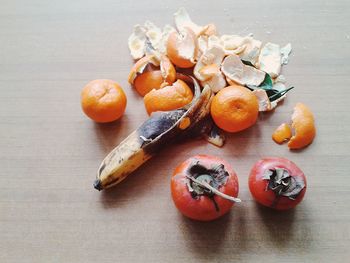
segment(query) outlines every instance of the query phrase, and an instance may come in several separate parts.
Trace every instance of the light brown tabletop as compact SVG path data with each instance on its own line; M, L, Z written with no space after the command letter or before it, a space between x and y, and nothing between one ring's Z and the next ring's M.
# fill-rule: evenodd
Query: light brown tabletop
M350 74L350 4L348 0L326 1L161 1L21 1L3 0L0 10L0 262L221 262L346 262L350 255L350 162L349 153L350 137L349 90ZM92 186L97 168L106 154L147 118L142 99L127 83L127 76L132 63L127 46L127 39L135 23L142 23L148 19L160 26L173 22L172 15L181 6L185 6L197 24L215 23L221 33L242 34L253 33L257 39L281 44L292 43L293 49L289 64L283 70L289 85L296 86L284 102L271 114L261 114L255 126L241 133L229 135L225 147L217 148L202 140L196 140L169 147L116 187L108 191L98 192ZM198 223L185 218L175 209L170 196L169 182L171 174L176 165L191 156L200 153L221 156L231 163L239 177L241 204L237 204L226 217L210 223ZM265 156L282 156L293 160L307 175L308 187L304 201L293 211L277 213L259 206L253 201L247 186L248 173L255 161ZM84 116L80 108L80 91L87 82L97 78L109 78L119 82L127 93L128 102L126 113L120 121L104 125L95 124ZM298 102L304 102L314 111L317 124L317 136L313 144L301 151L292 152L270 140L274 128L289 119L293 106Z

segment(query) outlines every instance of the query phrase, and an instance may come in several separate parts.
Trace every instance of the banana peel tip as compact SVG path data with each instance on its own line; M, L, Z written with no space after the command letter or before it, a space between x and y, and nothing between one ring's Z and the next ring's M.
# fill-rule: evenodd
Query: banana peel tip
M93 184L94 188L98 190L99 191L101 191L103 189L102 184L100 179L96 179Z

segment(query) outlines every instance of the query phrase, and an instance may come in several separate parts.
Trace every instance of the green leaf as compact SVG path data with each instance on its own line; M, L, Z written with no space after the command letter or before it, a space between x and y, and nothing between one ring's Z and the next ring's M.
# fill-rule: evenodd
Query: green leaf
M255 68L256 68L250 61L242 60L241 60L243 64L254 67Z
M268 73L265 73L265 77L263 81L259 86L251 85L246 85L246 87L252 90L259 89L263 89L267 91L267 90L271 90L273 86L273 83L271 77Z
M295 87L290 87L290 88L280 91L273 89L266 90L266 92L268 96L268 97L271 102L276 100L284 95L289 91Z
M267 90L272 89L273 85L273 83L271 77L267 72L265 75L264 81L258 86L258 87L262 89Z

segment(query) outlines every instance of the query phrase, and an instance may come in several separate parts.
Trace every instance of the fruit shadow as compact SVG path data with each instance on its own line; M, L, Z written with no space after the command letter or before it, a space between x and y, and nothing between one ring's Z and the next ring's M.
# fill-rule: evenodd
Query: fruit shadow
M123 206L127 206L136 198L141 198L154 188L159 187L159 177L161 177L161 173L154 171L158 161L157 158L153 158L148 161L142 165L128 176L121 182L117 185L107 189L103 190L101 194L101 200L102 204L105 209L111 209Z
M260 123L259 122L249 128L240 132L232 133L225 133L226 139L225 145L223 146L223 150L226 151L230 152L232 154L237 156L241 156L248 152L254 151L255 147L256 149L255 142L261 139Z
M247 243L246 243L248 231L245 219L246 213L244 210L247 209L241 204L236 204L229 213L218 219L210 222L205 222L195 221L182 216L180 219L180 227L187 247L196 254L196 258L203 260L217 261L218 255L224 251L230 250L233 253L245 251L247 250Z
M268 233L269 240L274 243L277 248L282 248L288 246L289 242L293 241L294 233L294 228L295 210L291 209L286 211L277 211L267 207L257 204L255 204L258 213Z
M121 140L121 138L124 139L127 135L127 131L129 130L128 125L128 120L126 116L123 116L122 118L116 121L109 123L98 123L94 122L94 128L99 147L103 155L107 155ZM122 135L125 134L124 136Z
M294 247L296 244L300 244L300 239L303 239L302 245L301 245L304 249L308 247L312 238L312 234L309 227L307 218L300 219L298 220L296 216L298 212L303 213L303 217L307 217L307 211L303 211L304 206L300 206L296 208L285 211L277 211L263 206L258 204L255 204L258 213L267 231L269 239L274 245L277 248L281 249L289 247L292 243Z

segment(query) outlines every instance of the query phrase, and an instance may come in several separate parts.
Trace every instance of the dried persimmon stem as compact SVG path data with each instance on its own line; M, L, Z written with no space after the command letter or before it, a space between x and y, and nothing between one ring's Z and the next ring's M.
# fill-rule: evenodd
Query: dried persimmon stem
M192 177L187 175L186 177L199 185L203 187L208 189L217 195L227 200L237 203L241 202L241 199L230 196L223 193L218 190L210 185L210 184L206 182L202 182Z

